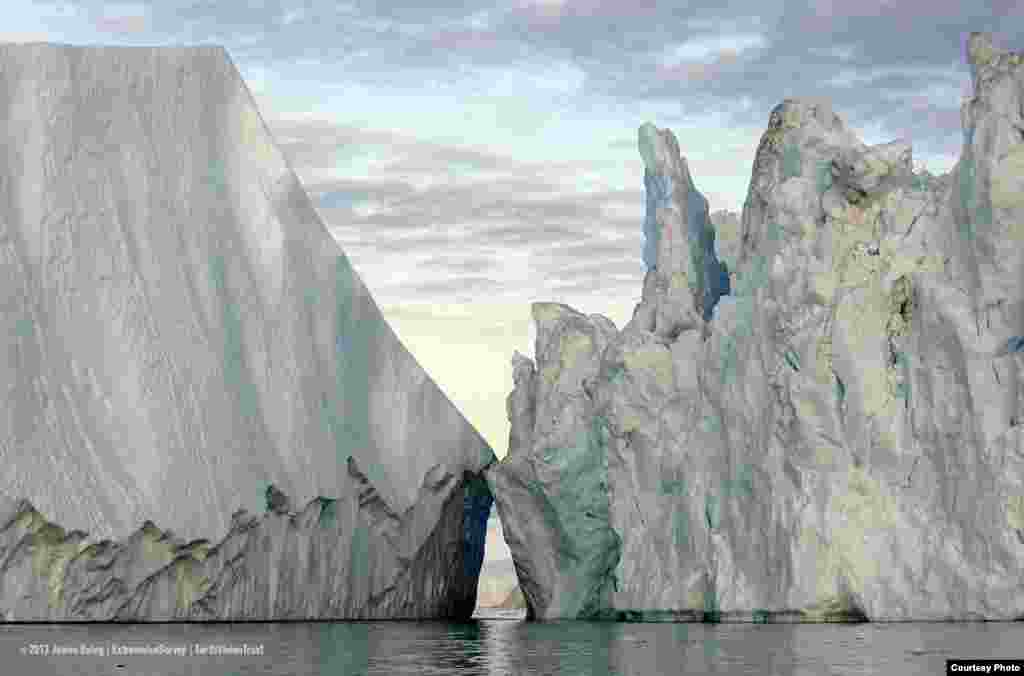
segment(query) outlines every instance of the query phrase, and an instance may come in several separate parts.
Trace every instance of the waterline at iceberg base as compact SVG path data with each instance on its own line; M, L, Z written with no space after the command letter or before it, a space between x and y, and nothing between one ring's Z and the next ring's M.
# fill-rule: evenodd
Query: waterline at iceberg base
M270 133L227 52L213 47L82 47L39 43L0 45L0 335L5 336L0 372L0 618L10 621L161 621L410 618L469 618L473 610L491 497L481 471L496 460L492 450L402 345L316 210Z
M638 132L648 198L644 258L648 271L633 319L620 331L606 318L552 303L534 303L536 361L515 356L509 455L486 471L532 618L653 619L760 622L1024 620L1024 338L1024 56L997 51L987 35L971 34L967 52L975 89L963 107L964 148L952 173L938 177L913 170L910 145L900 141L867 147L822 100L787 100L775 108L757 151L737 238L717 242L714 226L672 134L646 123Z

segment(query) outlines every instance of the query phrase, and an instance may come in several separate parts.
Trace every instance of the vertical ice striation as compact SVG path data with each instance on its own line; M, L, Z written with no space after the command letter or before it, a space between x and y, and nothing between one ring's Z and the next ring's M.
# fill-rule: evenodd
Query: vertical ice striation
M480 473L495 458L492 451L401 344L323 222L266 127L235 67L222 48L71 47L47 44L0 45L0 465L0 561L0 612L19 620L343 618L467 616L472 607L490 499Z

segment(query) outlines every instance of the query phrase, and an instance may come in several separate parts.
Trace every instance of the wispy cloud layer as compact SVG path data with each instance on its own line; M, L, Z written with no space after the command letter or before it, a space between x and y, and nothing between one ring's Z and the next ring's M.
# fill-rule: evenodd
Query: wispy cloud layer
M490 5L459 0L207 2L172 0L108 3L97 0L8 1L0 40L119 44L219 43L226 46L328 226L422 362L451 353L434 346L451 307L473 307L475 316L491 318L462 327L490 346L479 358L506 362L512 349L530 350L521 342L531 300L558 300L623 317L639 294L641 279L642 166L636 148L636 128L646 120L674 129L699 187L714 208L741 208L755 149L773 106L788 96L824 96L870 144L902 137L913 142L915 158L937 173L949 169L961 146L959 108L970 82L962 51L968 31L989 30L1005 46L1024 46L1024 1L970 2L955 0L807 0L752 4L746 0L700 0L672 3L649 0L518 0ZM487 407L494 445L511 376L504 366ZM486 408L469 386L453 396L462 406ZM438 380L460 382L454 370Z

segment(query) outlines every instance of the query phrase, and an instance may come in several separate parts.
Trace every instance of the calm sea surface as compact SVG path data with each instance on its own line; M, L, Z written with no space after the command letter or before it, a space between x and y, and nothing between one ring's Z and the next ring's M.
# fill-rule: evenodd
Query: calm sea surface
M498 612L468 623L408 622L164 625L0 625L0 674L14 676L57 674L156 676L194 674L217 676L268 675L282 676L327 675L508 675L653 676L662 674L881 675L944 675L946 658L1024 657L1024 623L808 625L741 625L580 623L526 623L513 614ZM222 648L238 651L263 651L263 655L213 654ZM113 654L145 650L153 654ZM154 654L175 650L186 654Z

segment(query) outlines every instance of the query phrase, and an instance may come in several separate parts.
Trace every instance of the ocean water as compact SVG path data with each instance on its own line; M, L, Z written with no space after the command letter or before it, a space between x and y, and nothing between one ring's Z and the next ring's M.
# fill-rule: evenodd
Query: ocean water
M576 622L527 623L516 612L495 611L466 623L426 622L283 623L106 625L0 625L0 674L14 676L59 674L157 676L171 675L250 676L361 675L365 676L438 675L452 676L493 675L654 676L664 674L751 674L784 676L839 675L934 676L946 673L946 658L1024 658L1024 623L943 623L771 625L735 624L596 623ZM256 654L213 654L219 651L246 651Z

